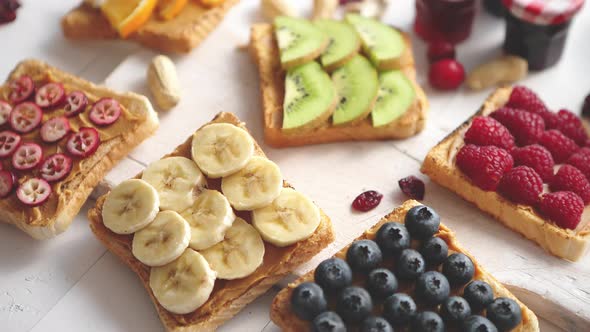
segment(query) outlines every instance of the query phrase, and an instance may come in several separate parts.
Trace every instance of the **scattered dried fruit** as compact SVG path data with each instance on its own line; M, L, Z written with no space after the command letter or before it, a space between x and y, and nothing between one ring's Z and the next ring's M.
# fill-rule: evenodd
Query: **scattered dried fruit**
M418 178L414 176L409 176L404 178L400 179L398 183L402 192L408 196L413 199L420 200L424 200L425 190L425 185L423 181Z
M364 192L356 197L352 204L353 209L364 212L371 210L378 206L383 198L383 194L373 190Z
M528 62L524 59L520 57L512 55L505 55L477 67L469 74L466 81L469 88L475 90L479 90L505 83L512 83L523 79L528 73Z
M0 24L7 23L14 21L16 18L16 12L20 5L19 1L15 0L0 0Z

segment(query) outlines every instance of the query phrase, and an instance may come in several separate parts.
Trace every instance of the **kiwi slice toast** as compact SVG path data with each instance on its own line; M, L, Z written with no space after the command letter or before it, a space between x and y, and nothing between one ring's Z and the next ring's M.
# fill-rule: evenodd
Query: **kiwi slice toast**
M281 64L284 69L288 69L311 61L320 56L324 51L328 45L328 38L321 30L308 20L282 16L275 18L274 24L276 37L279 47Z
M373 127L377 127L387 125L401 116L407 111L414 102L416 95L414 87L409 79L399 69L380 73L379 78L379 90L377 100L371 114Z
M339 98L337 107L333 115L333 125L353 124L357 123L365 119L370 114L376 100L379 86L378 75L376 70L370 62L364 57L360 55L356 55L349 61L332 73L332 79Z
M283 130L297 130L314 128L323 123L331 116L335 109L338 100L334 86L329 76L317 62L313 61L297 67L288 71L285 80L285 96L283 106Z
M327 48L321 56L321 63L326 70L331 71L342 65L354 57L358 52L361 46L360 38L353 27L345 22L327 19L321 19L314 22L314 24L322 30L330 40Z
M361 38L363 49L367 54L375 66L380 70L384 70L399 69L400 64L400 60L407 46L401 34L396 30L376 20L364 17L357 14L347 14L345 20L353 26Z

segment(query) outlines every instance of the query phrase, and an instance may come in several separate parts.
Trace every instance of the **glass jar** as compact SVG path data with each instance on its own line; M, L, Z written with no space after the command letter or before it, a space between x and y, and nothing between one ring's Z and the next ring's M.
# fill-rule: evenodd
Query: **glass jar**
M502 0L483 0L483 4L485 9L491 14L498 17L503 17L505 8L502 3Z
M476 11L476 0L416 0L416 16L414 24L414 30L421 38L427 41L446 41L455 44L462 42L470 36Z

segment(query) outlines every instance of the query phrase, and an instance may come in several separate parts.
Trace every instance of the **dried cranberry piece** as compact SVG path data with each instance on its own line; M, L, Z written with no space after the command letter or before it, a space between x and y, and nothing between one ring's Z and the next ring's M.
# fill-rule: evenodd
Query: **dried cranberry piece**
M7 23L14 21L16 18L16 11L20 6L20 5L19 1L15 0L0 0L0 24Z
M383 194L373 190L364 192L356 197L352 204L353 209L364 212L371 210L378 206L383 198Z
M398 183L402 192L408 196L413 199L422 200L424 199L425 189L425 185L423 181L418 178L414 176L409 176L404 178L400 179Z

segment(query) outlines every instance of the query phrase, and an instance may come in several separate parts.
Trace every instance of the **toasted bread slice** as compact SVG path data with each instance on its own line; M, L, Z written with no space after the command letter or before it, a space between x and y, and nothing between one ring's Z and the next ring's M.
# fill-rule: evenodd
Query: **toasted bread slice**
M223 4L210 8L203 7L196 1L190 1L178 16L168 21L162 21L153 17L135 33L131 35L130 39L135 40L145 46L162 52L181 53L188 53L205 39L217 26L226 14L240 0L226 0ZM65 36L72 39L115 39L119 37L117 32L108 22L99 9L94 8L87 4L82 3L63 17L62 22L62 29Z
M91 156L81 161L68 177L55 185L53 194L54 198L39 207L27 207L20 203L14 194L5 199L0 199L0 222L13 224L36 239L43 239L50 238L66 230L94 188L114 165L128 154L135 147L155 132L159 124L158 118L149 101L146 97L133 93L119 93L102 86L98 86L57 69L37 60L24 60L10 74L7 81L26 75L33 77L48 76L77 90L99 97L112 97L121 103L133 117L137 119L137 123L122 134L102 142L97 151ZM6 83L0 89L4 91L7 87ZM125 121L122 116L118 121Z
M539 326L537 317L531 310L522 303L507 289L481 266L458 242L453 232L441 223L439 231L436 236L440 237L448 244L449 252L460 252L470 257L475 266L475 272L474 279L485 281L492 287L495 297L508 297L514 299L520 305L522 313L522 322L511 332L528 332L539 331ZM314 277L314 270L310 272L289 285L278 293L273 302L270 315L273 322L279 326L284 332L295 332L310 331L309 322L304 321L295 316L290 307L290 300L293 289L303 282L313 281ZM413 200L409 200L399 207L384 217L356 240L373 239L379 228L386 222L396 222L403 223L405 215L410 208L421 204ZM346 246L334 256L344 259L349 246ZM402 289L400 291L413 295L413 291L409 289L406 290ZM455 289L452 293L458 292Z
M514 203L501 196L496 192L483 190L476 186L456 167L455 156L463 143L463 136L475 116L488 115L507 102L512 91L512 87L503 87L496 90L484 103L481 109L433 148L429 151L420 170L434 181L456 193L466 200L473 203L480 209L496 218L506 226L538 244L547 251L559 257L574 261L579 260L587 249L590 242L590 223L581 223L577 230L564 229L556 225L537 213L533 207Z
M259 70L265 141L271 146L280 147L298 146L342 141L379 140L406 138L417 134L424 128L429 107L425 93L416 82L416 75L409 37L404 33L404 37L407 44L406 51L399 62L404 65L401 69L413 84L416 94L414 102L407 112L387 126L373 128L370 117L353 125L339 126L333 126L330 119L326 119L321 125L311 130L283 131L282 126L284 91L285 72L281 67L278 47L274 35L272 26L268 24L257 24L252 27L249 48L251 54Z
M334 236L330 219L321 211L321 221L313 236L288 247L280 248L265 242L265 254L263 264L251 275L245 278L233 280L216 280L214 289L208 301L198 309L190 314L182 315L174 314L164 309L156 300L149 286L149 280L150 268L136 260L131 251L131 246L133 235L124 236L115 234L105 227L102 220L102 208L106 195L98 199L95 209L91 209L88 214L91 229L100 241L113 253L129 266L138 276L151 297L163 324L168 331L212 331L238 313L242 308L265 292L295 268L313 257L334 240ZM241 127L245 129L245 125L234 115L230 113L219 113L210 123L230 123ZM192 136L167 156L183 156L191 159ZM210 188L220 190L220 180L207 179ZM251 217L249 212L236 212L237 215L250 223ZM265 156L260 147L255 143L255 155ZM290 186L287 182L283 186Z

